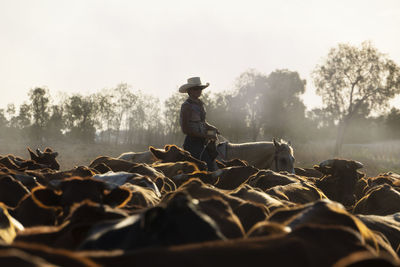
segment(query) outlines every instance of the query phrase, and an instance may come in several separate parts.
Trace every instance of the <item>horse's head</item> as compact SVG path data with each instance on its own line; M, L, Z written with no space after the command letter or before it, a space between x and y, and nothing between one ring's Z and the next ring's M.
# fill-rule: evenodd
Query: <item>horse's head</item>
M291 141L287 142L282 140L278 141L274 138L273 141L275 149L274 159L274 163L271 167L273 170L278 171L286 171L291 173L295 173L294 168L294 163L295 159L293 153L293 149L290 142Z

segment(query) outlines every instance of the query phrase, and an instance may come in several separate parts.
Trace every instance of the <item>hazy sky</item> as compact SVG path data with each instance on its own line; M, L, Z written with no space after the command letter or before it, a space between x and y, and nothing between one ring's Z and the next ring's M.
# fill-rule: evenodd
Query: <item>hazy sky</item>
M276 0L272 1L262 0L228 1L208 0L195 1L187 0L142 1L128 0L64 0L0 0L0 89L2 93L0 108L5 108L8 103L20 104L28 99L27 92L34 87L46 86L54 97L60 91L71 93L92 93L104 88L114 87L121 82L164 99L173 93L188 77L200 76L203 82L210 82L210 89L216 92L232 88L236 78L244 71L253 68L265 74L284 68L299 72L302 79L307 79L307 87L304 101L308 106L320 105L320 98L314 95L314 89L309 73L327 54L330 48L344 42L358 46L362 41L371 40L373 45L400 65L400 0ZM400 97L391 103L400 108Z

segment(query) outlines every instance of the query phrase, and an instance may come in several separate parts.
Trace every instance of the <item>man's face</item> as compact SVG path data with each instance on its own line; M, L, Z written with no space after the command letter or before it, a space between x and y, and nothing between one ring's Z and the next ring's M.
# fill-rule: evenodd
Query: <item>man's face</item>
M197 98L201 96L202 92L202 88L200 87L193 87L189 89L188 88L188 92L190 96Z

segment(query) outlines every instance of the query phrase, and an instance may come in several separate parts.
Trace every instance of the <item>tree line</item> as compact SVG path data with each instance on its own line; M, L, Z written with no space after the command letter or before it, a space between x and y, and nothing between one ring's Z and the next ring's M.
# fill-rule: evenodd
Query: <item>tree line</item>
M332 140L336 141L335 153L339 154L341 143L346 142L353 143L372 142L387 139L397 139L400 128L400 110L396 108L388 109L388 101L400 92L400 68L385 55L381 53L368 42L364 42L358 47L345 44L332 48L322 63L316 66L312 75L318 93L322 98L324 106L307 111L302 99L306 86L306 81L295 71L280 69L267 74L251 69L244 72L237 78L232 89L216 93L207 89L203 92L202 99L206 107L208 121L217 126L223 136L232 142L271 140L273 136L299 143ZM64 96L56 100L50 95L48 88L38 87L29 90L29 100L18 107L10 103L6 109L0 109L0 140L7 142L22 140L45 144L53 141L117 144L122 144L133 147L162 146L168 143L182 144L183 138L179 123L180 106L188 96L177 92L162 102L156 97L134 89L124 82L113 88L104 89L89 95L73 94Z

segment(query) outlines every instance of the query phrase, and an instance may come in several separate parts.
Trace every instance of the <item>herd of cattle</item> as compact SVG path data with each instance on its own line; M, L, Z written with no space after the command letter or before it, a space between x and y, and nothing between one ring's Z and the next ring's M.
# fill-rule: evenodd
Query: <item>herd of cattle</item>
M256 168L239 159L218 162L219 170L212 172L206 171L206 164L175 145L167 145L162 150L150 147L148 152L139 153L135 159L122 155L118 158L102 156L95 159L87 166L78 166L70 170L61 170L56 158L58 153L49 148L33 151L28 148L30 160L11 155L0 156L0 266L242 266L388 266L400 266L400 175L388 172L374 177L367 177L361 172L362 164L353 160L337 159L326 160L310 169L295 168L296 174Z

